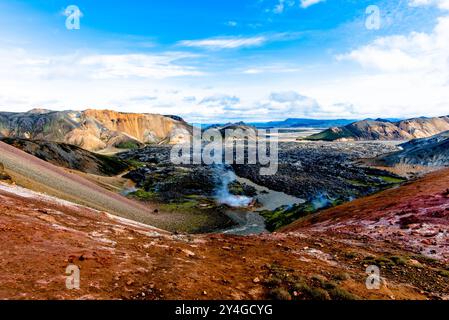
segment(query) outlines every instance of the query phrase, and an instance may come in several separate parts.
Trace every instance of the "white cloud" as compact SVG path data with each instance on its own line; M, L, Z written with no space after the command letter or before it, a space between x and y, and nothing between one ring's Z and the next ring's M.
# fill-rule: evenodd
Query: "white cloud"
M307 97L303 96L298 93L294 91L285 91L283 92L275 92L270 95L270 99L275 102L282 103L300 102L304 103L305 102L310 105L317 105L316 101L313 100Z
M449 10L449 0L410 0L409 3L410 6L415 6L413 7L422 6L431 6L429 5L437 6L442 9Z
M225 107L229 106L236 105L240 103L240 99L238 97L224 94L217 94L215 95L206 97L202 99L200 103L201 105L214 106L221 106Z
M292 117L348 118L413 116L422 115L440 115L449 113L449 17L441 17L436 22L435 28L429 32L412 32L408 34L382 37L355 48L338 56L339 64L324 62L318 65L309 65L298 68L299 60L289 63L281 57L274 61L270 55L266 60L230 59L225 71L205 73L199 67L197 57L207 57L179 52L147 54L101 54L89 52L79 52L63 55L50 55L36 54L20 49L0 48L0 109L12 111L25 110L35 107L59 109L111 108L121 111L178 114L191 121L203 120L208 122L234 120L268 120ZM185 41L183 45L214 50L261 46L272 41L280 41L299 36L294 34L264 34L248 37L224 37ZM445 1L420 1L420 5L434 5L443 8ZM208 52L207 61L212 61L214 52ZM191 58L196 64L189 64Z
M449 113L449 16L443 16L438 19L433 31L427 33L421 32L412 32L407 35L401 35L381 37L365 45L337 57L341 61L347 61L354 62L362 67L360 71L323 82L313 87L303 87L307 94L317 97L322 105L331 105L338 101L350 101L354 106L354 113L365 116L402 117L425 115L432 116L444 115Z
M435 26L431 32L412 32L407 35L400 35L381 37L348 53L338 56L337 59L341 61L347 60L355 62L369 71L363 75L351 77L339 81L345 86L334 83L321 87L321 98L329 101L344 97L349 98L357 107L359 112L367 114L371 112L379 115L390 116L443 115L449 113L449 15L438 17ZM449 0L413 0L408 3L413 6L433 5L443 9L449 9ZM311 90L315 94L320 94L319 90Z
M196 57L193 55L175 52L160 54L127 54L115 55L93 54L84 54L78 53L66 55L41 57L22 49L5 49L0 51L0 76L7 77L11 77L11 70L16 78L59 79L78 78L93 79L134 78L147 78L160 79L183 76L194 76L201 75L202 72L193 67L180 63L181 60Z
M313 117L323 113L324 111L317 101L315 99L302 95L295 91L284 91L280 92L275 92L271 93L268 99L260 102L259 106L267 110L268 114L277 115L284 115L287 117Z
M159 55L137 54L115 55L95 55L84 57L79 61L79 65L86 66L93 69L91 75L95 79L141 77L142 78L165 78L183 76L196 76L202 74L201 72L192 67L179 65L174 62L184 58L192 57L190 55L173 53Z
M279 1L275 6L273 10L273 13L278 14L282 13L284 12L285 4L284 5L285 0L279 0Z
M335 112L341 116L350 115L352 116L353 106L344 104L336 104L328 107L322 106L314 99L300 94L293 90L291 91L281 91L273 92L267 97L260 96L255 97L250 94L245 97L234 94L233 95L220 93L205 96L202 98L189 99L189 105L184 105L180 109L179 104L175 104L177 107L176 114L180 114L191 121L208 123L216 121L224 122L241 120L248 121L263 121L284 119L288 117L322 117L329 118L335 116Z
M405 36L389 36L379 38L369 44L337 57L340 60L352 60L367 68L375 69L387 72L420 72L426 75L430 75L438 77L443 76L449 76L449 16L439 18L437 24L431 33L423 33L413 32Z
M255 47L260 46L264 44L269 41L269 38L265 36L257 36L253 37L227 37L213 38L197 40L184 40L179 42L178 45L188 47L193 47L209 49L215 50L220 49L234 49L244 47Z
M170 91L177 87L166 83L185 75L190 78L205 74L193 67L186 65L185 60L194 56L183 53L140 54L109 55L86 53L78 53L55 56L42 56L22 49L2 48L0 52L0 86L2 90L0 97L0 110L7 111L24 111L36 107L55 109L113 108L124 111L147 112L163 112L163 108L156 108L161 102L176 105L179 99ZM191 90L185 93L185 97L192 94ZM161 90L157 92L149 92L156 88ZM181 100L179 106L184 105Z
M279 14L283 13L286 7L292 7L295 5L295 1L293 0L278 0L278 2L275 6L272 13Z
M306 8L307 8L314 5L325 1L326 0L301 0L300 2L300 6L305 9Z
M195 100L197 100L195 96L187 96L183 98L184 103L185 102L189 102L187 103L191 102L192 103L197 101Z
M233 37L219 37L195 40L185 40L177 42L178 46L198 48L206 49L210 50L231 49L235 49L249 47L259 47L267 43L277 41L286 41L296 39L302 35L298 32L286 32L284 33L270 33L264 34L248 37L239 36Z
M337 60L352 60L357 62L366 68L377 69L384 71L405 71L414 70L426 67L427 63L419 58L421 57L409 53L400 49L400 43L407 43L407 38L400 36L398 37L390 37L377 40L370 44L357 49L345 54L337 56Z
M278 2L273 9L272 12L276 14L282 14L285 10L286 8L295 6L296 2L297 1L291 0L278 0ZM305 9L313 5L314 5L327 0L300 0L299 2L299 6L304 9Z
M292 66L281 64L272 64L270 65L264 65L252 66L247 68L240 72L244 73L242 74L254 75L270 73L274 74L287 73L292 73L299 72L302 70L296 66Z

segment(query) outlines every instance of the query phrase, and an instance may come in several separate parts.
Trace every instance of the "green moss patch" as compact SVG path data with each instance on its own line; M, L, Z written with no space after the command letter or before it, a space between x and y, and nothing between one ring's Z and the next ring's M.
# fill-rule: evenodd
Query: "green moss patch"
M134 141L124 141L115 145L116 148L121 149L139 149L140 147L139 143Z
M288 269L275 264L267 266L269 273L269 277L262 282L267 288L269 297L273 299L284 300L357 300L361 298L349 292L343 288L338 283L331 281L329 281L324 277L320 275L315 275L309 278L306 278L295 274L294 270Z
M130 197L143 201L153 201L158 200L158 196L156 193L152 192L148 192L141 189L140 189L135 192L129 194Z
M411 260L407 257L401 256L396 256L382 257L380 256L376 257L372 256L368 256L363 259L363 263L366 264L381 266L389 267L398 266L404 266L409 264L409 260Z
M314 207L309 201L305 203L296 205L290 208L285 207L281 207L272 211L265 210L260 213L265 219L266 225L267 230L274 231L284 226L288 225L301 218L317 212L318 211Z

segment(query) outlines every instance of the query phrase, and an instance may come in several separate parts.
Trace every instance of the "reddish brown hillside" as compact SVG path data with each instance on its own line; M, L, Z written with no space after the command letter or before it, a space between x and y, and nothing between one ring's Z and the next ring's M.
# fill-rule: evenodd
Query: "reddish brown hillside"
M284 298L289 299L406 299L448 298L449 286L443 275L445 265L399 248L385 239L377 239L310 227L294 227L295 232L243 237L219 235L173 235L153 228L42 195L18 187L0 183L0 250L2 254L0 261L0 299L242 299ZM383 284L379 290L368 290L365 286L367 265L375 263L382 267ZM80 267L80 290L68 290L65 286L66 268L70 263Z
M350 237L367 237L378 240L386 240L402 248L449 262L449 168L428 175L418 181L410 182L400 188L392 189L330 209L304 220L298 221L283 229L284 232L292 232L306 228L321 232L343 235Z

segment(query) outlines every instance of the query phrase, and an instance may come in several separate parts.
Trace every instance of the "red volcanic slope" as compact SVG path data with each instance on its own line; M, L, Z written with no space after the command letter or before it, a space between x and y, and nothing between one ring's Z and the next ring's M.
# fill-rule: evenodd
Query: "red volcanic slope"
M410 182L398 188L392 189L333 208L294 223L284 228L282 232L295 232L306 228L320 232L359 237L366 236L374 240L387 240L398 245L398 247L439 259L449 261L449 168L428 175L416 181Z
M364 299L422 299L431 294L443 295L448 292L447 282L438 281L438 272L427 274L426 287L417 282L415 288L409 277L416 275L416 270L403 267L398 277L392 278L387 274L388 286L375 291L365 289L365 268L357 261L347 259L344 253L356 251L362 257L366 255L377 255L377 251L356 244L352 246L340 239L329 237L325 234L310 233L306 230L292 234L269 234L258 236L238 237L223 235L196 235L168 234L147 226L124 220L83 207L40 195L19 187L0 183L0 270L0 299L197 299L265 299L271 297L269 284L274 272L288 274L285 279L303 279L317 286L316 277L330 281L337 275L344 272L346 276L335 285ZM80 268L80 290L70 290L66 288L66 267L73 264ZM382 254L389 254L390 247L382 244ZM303 295L298 295L297 299L310 299ZM429 290L427 283L433 284Z

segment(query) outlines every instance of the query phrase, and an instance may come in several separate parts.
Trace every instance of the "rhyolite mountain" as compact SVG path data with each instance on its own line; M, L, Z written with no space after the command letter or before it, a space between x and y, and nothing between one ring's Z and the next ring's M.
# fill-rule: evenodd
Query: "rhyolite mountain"
M175 116L166 116L155 114L124 113L107 110L61 111L52 111L40 109L34 109L25 113L0 112L0 136L36 140L43 140L67 143L92 151L98 151L112 147L127 148L146 143L165 143L172 144L186 141L191 136L192 128L180 118Z
M449 130L449 116L428 118L426 117L415 118L397 121L391 121L383 119L379 119L373 120L369 119L355 122L344 126L330 128L320 133L309 136L304 140L341 141L350 141L373 140L393 141L408 140L419 138L426 138L440 133Z
M399 164L419 165L428 166L449 166L449 131L444 132L428 138L415 139L401 145L402 149L401 151L396 152L379 157L376 162L383 165L393 166Z
M244 139L257 140L258 128L242 121L239 122L231 123L231 122L223 124L214 124L205 126L201 129L204 131L207 131L208 134L212 133L215 129L221 137L227 141L233 141L237 139Z

